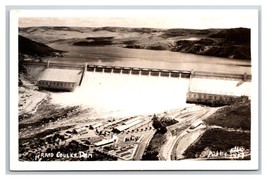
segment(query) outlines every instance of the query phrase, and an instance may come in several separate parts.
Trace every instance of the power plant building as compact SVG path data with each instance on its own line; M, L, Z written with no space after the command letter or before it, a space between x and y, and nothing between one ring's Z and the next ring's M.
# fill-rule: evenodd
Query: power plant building
M38 79L37 84L40 89L48 89L66 91L72 91L78 86L82 79L83 70L71 69L49 68L48 68L43 71Z
M237 100L248 99L248 96L238 96L230 95L212 94L208 93L192 92L188 92L186 95L186 103L190 103L201 104L205 105L216 106L229 105L237 101Z

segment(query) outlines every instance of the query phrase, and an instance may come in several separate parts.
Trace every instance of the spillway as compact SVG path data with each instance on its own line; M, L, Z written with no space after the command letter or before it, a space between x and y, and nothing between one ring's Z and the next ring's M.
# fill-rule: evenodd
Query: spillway
M129 115L133 115L147 113L155 113L176 108L181 108L186 106L186 93L188 89L189 82L189 78L177 78L153 76L148 76L112 73L113 74L96 72L86 72L81 86L76 88L74 92L68 93L52 93L52 99L54 103L65 105L81 105L85 107L93 108L100 112L108 112L112 111Z
M241 80L233 80L204 78L191 78L156 76L129 74L111 72L107 73L98 71L87 71L84 76L82 84L73 91L75 92L52 92L52 102L65 106L78 105L87 108L92 108L100 114L110 113L113 112L113 116L145 114L151 114L173 109L183 108L190 105L186 103L186 94L188 91L212 93L216 94L235 95L239 96L244 95L250 96L250 86L251 82L244 82Z

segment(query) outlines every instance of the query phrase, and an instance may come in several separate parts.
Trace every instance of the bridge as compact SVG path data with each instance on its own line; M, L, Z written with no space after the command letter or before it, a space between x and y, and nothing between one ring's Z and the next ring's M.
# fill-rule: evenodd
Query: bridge
M205 72L199 71L194 71L192 75L192 77L197 78L204 78L208 79L210 78L215 79L219 79L224 80L222 79L228 80L226 79L231 80L240 80L247 81L247 82L252 80L252 75L244 73L245 74L238 74L222 73Z
M185 70L177 70L159 69L151 69L147 68L131 67L113 66L92 65L87 65L87 71L98 72L106 73L125 74L137 75L152 76L172 77L189 78L192 73L191 71Z
M252 77L251 75L245 73L243 74L239 74L219 73L207 72L199 71L179 70L159 69L155 69L135 67L131 67L113 66L93 65L87 65L87 71L96 72L108 73L127 74L137 75L154 76L168 77L172 77L177 78L175 77L184 78L203 78L222 79L250 81L251 81Z

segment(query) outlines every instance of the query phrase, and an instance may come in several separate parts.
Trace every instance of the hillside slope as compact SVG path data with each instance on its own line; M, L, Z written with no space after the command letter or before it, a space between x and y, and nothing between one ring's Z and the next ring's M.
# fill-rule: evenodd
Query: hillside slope
M244 28L220 29L166 29L144 28L109 27L100 27L98 28L88 27L29 27L27 28L20 28L19 33L24 36L33 40L47 44L52 43L70 44L74 46L114 46L128 48L160 50L164 50L202 55L228 58L249 60L251 59L250 44L250 29Z
M55 54L56 53L63 53L64 51L54 49L42 43L41 43L34 41L31 40L20 35L19 36L19 53L24 54L25 54L33 56L41 56L39 57L51 56Z
M204 121L207 125L207 129L205 132L198 140L188 147L184 153L184 157L187 158L227 159L250 159L251 139L251 131L250 133L251 125L251 110L250 101L241 101L231 105L223 107ZM239 152L231 153L237 149L239 149ZM220 152L219 154L216 152Z

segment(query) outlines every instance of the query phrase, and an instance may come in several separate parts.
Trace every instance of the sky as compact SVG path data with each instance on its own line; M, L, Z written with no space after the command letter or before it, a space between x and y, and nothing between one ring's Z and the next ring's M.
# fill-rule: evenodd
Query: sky
M109 10L104 11L100 10L83 12L75 11L66 11L41 12L39 11L26 12L20 13L19 23L19 27L42 26L72 26L95 27L111 26L128 27L137 27L160 28L191 28L195 29L214 28L227 28L244 27L251 28L255 24L256 18L254 11L242 10L171 10L126 10L119 10L115 11Z

